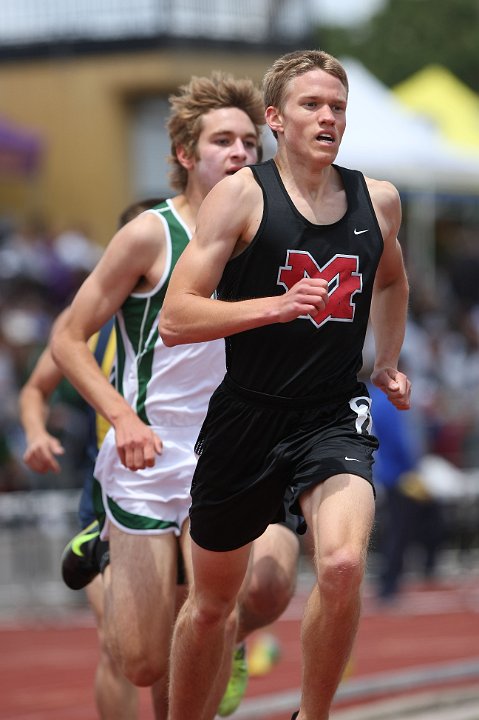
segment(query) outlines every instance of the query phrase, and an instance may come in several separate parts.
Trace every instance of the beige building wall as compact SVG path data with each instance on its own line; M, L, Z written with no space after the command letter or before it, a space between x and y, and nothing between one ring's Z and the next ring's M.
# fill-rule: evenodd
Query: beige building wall
M0 116L40 134L44 143L44 154L40 169L35 178L26 181L10 178L0 179L0 215L7 214L20 221L34 213L42 213L57 231L67 226L82 225L95 241L105 245L115 230L119 211L134 199L129 179L129 130L132 119L132 102L141 97L172 92L192 75L208 74L212 69L221 69L239 76L247 76L260 83L263 74L275 56L243 53L235 55L210 51L189 52L185 49L71 57L67 59L5 62L0 63Z

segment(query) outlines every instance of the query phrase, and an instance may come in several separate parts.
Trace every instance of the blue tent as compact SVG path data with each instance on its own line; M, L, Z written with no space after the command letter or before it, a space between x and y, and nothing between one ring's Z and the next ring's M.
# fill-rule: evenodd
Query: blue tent
M42 144L39 136L30 131L25 130L14 125L4 118L0 118L0 176L17 176L24 177L33 175L38 168L41 158Z

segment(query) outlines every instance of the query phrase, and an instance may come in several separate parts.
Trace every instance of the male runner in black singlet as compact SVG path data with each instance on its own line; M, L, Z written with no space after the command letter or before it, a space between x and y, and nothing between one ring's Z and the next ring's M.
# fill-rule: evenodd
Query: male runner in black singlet
M198 215L197 231L173 272L160 322L160 333L167 346L226 337L227 376L213 395L197 445L200 456L192 484L191 529L195 584L177 623L172 646L169 720L201 720L209 695L208 678L228 655L234 636L237 595L247 567L252 541L282 515L285 490L291 493L291 510L303 515L313 536L317 579L307 605L302 626L303 669L301 707L294 715L299 720L326 720L356 634L360 609L360 589L375 508L371 472L376 440L371 433L370 400L365 386L357 380L367 324L370 317L377 347L372 380L398 409L409 408L410 382L396 367L404 335L409 288L397 236L401 214L398 192L391 184L333 165L345 129L348 79L340 63L325 52L313 50L293 52L278 59L263 79L267 122L279 142L274 160L245 169L219 183L207 196Z

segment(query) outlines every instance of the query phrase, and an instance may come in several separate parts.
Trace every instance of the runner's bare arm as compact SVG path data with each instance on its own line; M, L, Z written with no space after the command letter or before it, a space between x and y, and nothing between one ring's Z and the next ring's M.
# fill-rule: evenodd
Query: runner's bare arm
M104 376L88 346L88 338L99 330L116 312L131 292L143 278L147 278L159 255L157 219L137 218L119 231L111 241L97 266L83 284L73 300L68 318L59 324L52 336L52 352L56 363L89 404L115 427L117 446L122 462L132 469L154 464L156 453L161 452L161 442L148 426L141 422L134 411ZM157 223L151 234L144 223Z
M400 243L397 238L401 220L401 208L399 196L395 187L388 182L368 180L369 188L384 241L384 250L377 270L371 307L371 320L376 346L375 365L371 380L386 393L390 401L399 409L408 409L410 404L410 394L411 386L408 377L398 370L399 357L404 338L407 316L409 289Z
M41 355L28 379L19 392L19 404L20 420L26 435L26 447L23 457L24 462L29 468L38 473L59 472L60 466L56 457L64 454L64 449L59 439L48 432L47 427L47 420L49 412L48 400L63 377L52 357L48 346Z

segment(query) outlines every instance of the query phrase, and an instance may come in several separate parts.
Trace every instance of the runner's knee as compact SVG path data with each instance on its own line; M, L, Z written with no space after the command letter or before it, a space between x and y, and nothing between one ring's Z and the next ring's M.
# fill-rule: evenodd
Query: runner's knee
M276 619L286 608L294 592L295 584L295 571L291 572L276 563L267 564L265 560L265 565L254 573L241 599L241 611L245 614L256 618L266 624Z
M347 599L358 592L362 581L364 570L364 561L362 555L354 548L345 546L320 559L319 568L319 586L324 597L330 595L337 600L342 598Z
M192 601L189 608L190 620L195 627L196 631L202 634L207 634L213 627L226 623L231 615L234 614L236 603L236 598L217 596L204 599L197 599Z
M158 657L158 651L153 658L151 652L149 657L147 654L129 655L122 657L122 670L124 675L130 682L139 687L147 687L151 686L161 678L166 676L168 665L168 659Z

